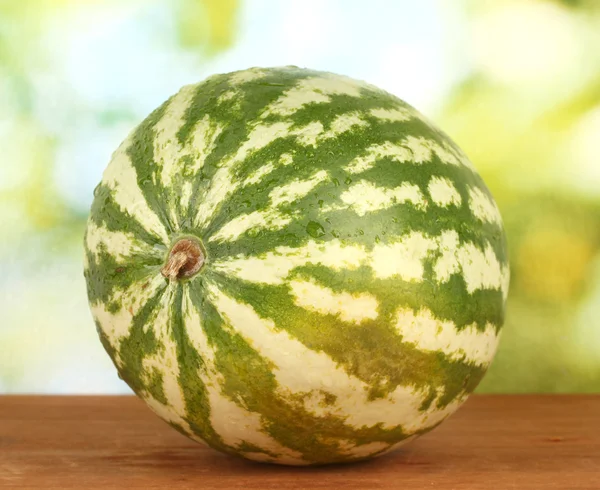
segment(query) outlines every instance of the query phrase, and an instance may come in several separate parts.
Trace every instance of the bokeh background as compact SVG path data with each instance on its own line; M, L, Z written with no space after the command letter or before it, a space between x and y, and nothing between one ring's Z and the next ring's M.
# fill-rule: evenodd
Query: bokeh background
M336 72L372 82L403 98L439 124L469 154L498 201L507 227L511 257L512 279L506 326L498 355L479 392L600 392L600 2L596 0L374 0L364 1L342 0L0 0L0 392L110 393L127 392L97 338L88 308L82 271L82 236L92 193L111 154L130 129L182 85L199 81L210 74L255 66L296 65Z

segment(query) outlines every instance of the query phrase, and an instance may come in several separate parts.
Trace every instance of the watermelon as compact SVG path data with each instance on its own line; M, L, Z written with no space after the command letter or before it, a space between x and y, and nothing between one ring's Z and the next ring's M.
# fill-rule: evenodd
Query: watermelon
M186 86L147 117L116 150L95 192L85 236L85 275L91 309L101 342L122 378L152 410L182 434L218 450L258 461L294 465L311 465L360 460L389 452L437 426L463 403L482 378L495 353L503 320L509 279L506 244L501 216L489 191L466 155L442 132L408 104L375 86L331 73L286 67L258 68L213 76L198 84Z

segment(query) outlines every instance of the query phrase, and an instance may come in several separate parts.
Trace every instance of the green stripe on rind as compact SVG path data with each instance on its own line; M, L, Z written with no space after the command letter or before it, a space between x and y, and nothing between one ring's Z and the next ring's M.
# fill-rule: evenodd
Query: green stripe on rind
M387 395L399 385L429 386L434 390L441 387L446 395L440 402L441 406L447 404L468 386L475 388L470 382L473 377L478 383L486 368L446 358L442 353L430 353L421 351L402 341L393 324L393 317L399 306L398 300L389 296L390 287L368 288L380 301L379 316L373 320L366 320L357 326L343 321L337 316L314 313L295 305L287 285L277 286L243 284L227 278L220 281L220 285L232 294L241 290L236 299L249 303L261 317L273 319L278 328L296 338L310 349L326 353L349 373L370 385L372 397ZM329 285L339 283L330 275L324 283ZM358 279L352 282L359 290L362 282ZM353 292L353 288L340 287L342 291ZM318 272L313 268L311 277L319 277ZM300 277L311 269L307 268L299 272Z
M249 343L237 330L240 325L225 316L226 322L211 338L217 339L217 364L226 381L222 389L234 400L241 400L247 409L263 414L266 429L269 435L288 447L301 452L306 460L311 463L319 463L345 460L345 456L339 453L336 439L341 438L352 441L356 444L377 441L396 443L406 437L401 427L386 429L377 425L366 427L356 428L346 424L342 418L329 415L316 416L303 408L303 396L284 395L288 387L279 385L273 374L275 367L256 352ZM212 310L212 314L215 318L220 317L216 310ZM204 302L204 309L208 306Z
M90 213L89 220L94 222L97 226L103 226L110 231L121 232L128 231L132 233L142 242L150 246L162 244L163 240L158 234L151 230L149 230L130 214L119 206L119 204L115 201L113 192L109 187L101 182L95 189L94 196L95 196Z
M132 142L127 151L129 156L136 171L137 183L149 207L160 219L170 234L178 230L169 213L166 206L170 196L164 196L164 188L161 184L159 170L155 162L153 141L156 135L153 127L165 114L169 101L167 101L149 115L135 130L132 136Z
M199 375L199 371L206 371L205 363L191 344L187 328L206 328L206 317L201 325L187 326L183 317L184 312L182 304L183 300L183 287L178 285L175 295L171 312L172 324L172 335L177 349L178 357L186 361L180 363L179 380L186 406L186 412L185 419L194 435L200 437L214 448L227 452L233 452L233 450L225 445L210 423L210 409L206 387Z
M161 308L161 298L164 291L158 291L132 319L131 324L130 334L121 341L118 349L122 361L121 374L123 378L136 394L143 397L146 390L155 397L163 399L162 385L156 383L156 374L150 374L154 382L148 383L144 381L143 359L154 354L164 347L160 339L157 339L154 329L144 327L152 324L158 313L159 308Z
M480 380L490 362L503 320L508 281L506 245L500 215L487 188L461 150L411 106L377 88L325 73L290 68L258 69L215 76L197 85L186 87L151 114L121 146L97 189L86 236L85 276L100 339L123 377L156 412L179 431L223 451L256 460L293 464L318 464L361 459L389 451L413 434L429 431L462 403ZM207 251L206 265L196 277L171 285L159 273L172 242L182 235L199 236ZM283 270L252 268L278 255ZM286 358L268 342L276 341L299 357ZM339 383L328 387L318 378L330 375ZM294 388L295 372L309 376ZM437 334L423 338L414 325ZM247 264L236 271L232 264Z

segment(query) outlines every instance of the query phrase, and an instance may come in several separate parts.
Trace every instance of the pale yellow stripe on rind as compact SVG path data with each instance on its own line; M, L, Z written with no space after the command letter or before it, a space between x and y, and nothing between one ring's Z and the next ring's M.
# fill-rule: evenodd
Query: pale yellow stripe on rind
M328 401L326 397L327 393L319 390L314 390L309 393L304 395L303 396L303 402L304 406L309 408L309 410L314 416L321 417L327 416L329 412L328 405Z
M365 258L365 248L357 245L349 246L344 245L336 239L325 243L310 241L306 244L296 248L280 246L260 257L246 257L241 255L216 261L212 264L213 270L226 274L230 274L244 280L258 283L278 285L283 283L291 271L298 267L308 264L322 265L336 270L353 269L360 267Z
M351 112L338 115L332 122L330 126L330 129L322 134L320 139L323 140L334 138L346 132L354 129L368 126L368 122L364 120L358 112Z
M127 308L122 308L118 311L114 313L108 310L103 302L90 305L92 315L106 336L110 344L117 352L117 357L116 362L120 364L120 357L118 357L118 350L120 346L120 341L129 335L132 324L133 315L129 312Z
M245 142L241 145L233 156L224 162L214 175L206 195L199 204L197 213L194 222L197 227L202 229L208 224L221 203L229 196L239 188L241 181L234 178L234 170L236 166L254 152L266 146L277 139L285 136L289 134L288 130L291 125L289 122L280 122L268 125L258 125L253 128Z
M458 233L454 230L444 230L439 237L439 250L441 254L434 265L433 270L435 277L439 282L445 282L449 281L452 275L460 272L460 264L457 255L460 244Z
M224 126L211 119L208 114L206 115L195 124L191 134L191 144L187 145L192 159L190 164L189 171L194 173L199 171L204 165L206 159L216 147L218 138L224 130Z
M464 280L468 294L483 289L501 290L505 299L508 292L509 274L508 264L502 263L498 260L492 247L489 243L482 249L470 242L460 244L458 234L455 230L447 230L436 236L429 236L421 232L411 232L400 237L391 243L378 243L371 250L359 245L344 245L336 239L323 243L311 241L299 247L277 247L269 252L257 257L240 255L216 261L212 266L215 271L255 283L282 285L293 270L308 264L320 265L336 270L352 270L364 265L372 268L375 278L382 279L398 276L406 281L422 282L424 274L424 260L433 253L437 252L433 267L435 282L442 283L448 282L453 274L460 274Z
M260 182L264 177L268 175L276 169L279 165L286 166L291 164L293 159L292 155L288 153L283 153L279 158L278 163L269 162L264 165L260 167L256 170L242 182L241 187L242 189L250 185L254 185Z
M279 161L282 165L287 166L293 163L293 156L289 153L285 153L280 155Z
M97 259L101 251L109 254L118 262L122 262L128 257L137 253L153 253L155 249L141 241L137 240L132 232L111 231L103 226L99 226L94 222L88 219L85 238L87 250Z
M241 92L237 90L229 90L225 92L224 92L219 96L217 100L219 104L226 102L236 97L241 95Z
M408 148L389 142L370 146L366 151L364 155L358 156L345 167L344 170L351 174L359 174L368 170L373 167L377 161L384 158L388 158L401 163L410 161L412 157L412 153Z
M469 207L473 215L480 221L495 224L501 227L503 224L499 209L493 200L488 197L481 189L472 186L469 190Z
M433 202L438 206L443 207L447 207L451 205L460 206L462 202L462 199L460 194L450 179L443 177L435 176L430 179L428 186L428 191Z
M376 278L384 279L395 276L399 276L406 281L415 281L419 282L423 280L424 268L424 260L431 251L435 250L438 246L436 239L427 236L420 232L412 232L399 238L396 242L387 244L376 244L373 248L370 259L370 264Z
M108 311L106 303L101 302L97 302L90 305L91 311L94 318L106 336L110 344L118 353L121 340L125 338L130 334L133 318L147 302L151 298L165 285L164 279L159 273L154 276L134 283L124 290L116 292L112 300L122 306L116 313Z
M277 230L282 228L297 218L288 212L284 214L277 209L279 206L293 202L305 196L319 184L328 178L328 173L322 170L317 172L311 177L305 180L296 180L287 184L274 188L269 195L270 203L267 209L238 216L227 222L213 235L209 238L209 242L234 241L248 231Z
M186 146L188 150L188 155L192 158L186 171L191 174L195 174L204 166L206 159L215 149L217 144L217 140L224 130L224 126L215 122L207 114L197 122L191 134L191 143ZM183 182L181 193L181 207L185 209L189 206L193 190L193 184L191 180L187 180Z
M166 244L170 241L165 227L159 218L149 206L137 182L137 175L127 151L132 142L132 135L131 133L115 152L109 164L103 174L103 182L112 192L113 199L117 205L139 223L143 228L159 237Z
M191 438L205 444L205 441L194 433L186 420L186 402L179 381L180 370L175 340L172 336L172 330L170 310L174 286L170 286L161 299L157 315L153 320L146 325L144 329L151 329L160 347L157 353L145 357L142 361L143 371L146 375L145 383L150 383L152 374L157 371L161 375L163 392L167 402L166 404L157 400L147 391L142 395L149 407L158 415L166 421L180 425Z
M237 302L212 285L208 285L209 296L215 306L230 327L245 338L261 356L274 364L273 374L278 382L280 397L297 399L298 395L306 396L305 410L314 411L311 405L314 401L313 393L323 391L335 396L335 401L325 407L318 406L318 414L339 417L347 425L356 429L378 425L385 430L400 426L409 434L434 425L456 409L462 400L452 402L442 409L438 409L435 400L426 411L419 409L429 397L429 391L421 391L416 388L399 386L388 396L372 400L369 395L369 386L359 379L349 374L339 365L323 352L309 349L285 331L276 327L272 320L260 317L251 306ZM437 399L444 394L439 389Z
M415 115L410 109L406 108L387 109L381 108L374 108L369 112L371 116L384 121L389 122L403 122L411 120Z
M304 126L291 130L288 136L296 136L299 143L308 146L315 146L318 142L335 137L357 126L361 127L369 124L360 118L359 113L346 113L338 116L334 119L329 130L326 132L321 122L317 121L312 122ZM259 182L265 176L272 172L276 167L273 162L269 162L261 167L252 175L244 180L241 186L242 188ZM283 154L280 158L279 164L284 165L290 165L292 158L291 154Z
M302 86L297 87L289 90L281 97L267 108L261 115L262 119L273 115L280 116L290 116L307 104L312 103L327 103L330 101L330 97L323 93L313 90L307 89Z
M274 188L269 195L271 206L276 207L293 202L306 196L319 184L328 179L328 173L324 170L318 171L309 178L305 180L300 180L298 179L283 185Z
M252 174L243 181L240 188L244 188L250 185L254 185L260 182L264 177L272 172L276 168L273 162L269 162L255 170Z
M357 157L343 169L351 174L359 174L373 168L378 160L388 158L395 162L402 163L423 164L432 161L435 155L439 158L442 163L457 166L462 165L474 171L472 164L467 159L448 144L441 145L435 141L422 137L408 136L397 143L387 142L369 147L364 154Z
M294 280L289 283L290 289L296 305L306 309L312 311L325 315L330 314L338 317L343 321L359 324L366 320L372 320L377 318L379 305L377 299L368 293L352 294L345 292L338 293L311 280L307 281Z
M189 207L190 203L193 193L193 188L194 186L192 180L187 180L183 182L181 189L180 202L182 209L186 209Z
M229 82L234 85L242 85L246 83L262 79L268 74L264 69L255 67L245 70L236 72L230 75Z
M230 167L220 167L213 176L208 190L204 198L199 201L194 223L197 228L204 229L209 223L213 215L216 211L219 205L232 193L237 189L237 185L233 181L233 176Z
M430 310L423 307L416 313L411 309L400 309L396 314L395 324L398 332L401 336L403 341L412 345L421 351L432 352L441 352L449 358L455 361L460 361L481 366L488 366L494 356L499 340L495 327L488 323L483 331L478 330L475 325L464 327L459 330L451 320L437 319Z
M417 185L408 183L404 183L395 188L386 188L377 186L373 183L366 181L362 181L353 185L341 194L340 198L346 206L335 206L330 209L347 209L348 206L361 217L369 213L385 209L397 204L409 202L418 209L423 210L427 208L427 202L423 194Z
M291 222L295 217L288 214L281 214L278 210L272 210L255 211L251 213L239 216L229 221L217 232L209 238L208 242L231 242L239 239L242 235L250 230L277 230L282 228Z
M484 289L496 289L501 290L505 299L508 292L509 270L508 264L501 263L497 258L491 244L487 243L483 250L470 242L460 244L458 233L454 230L447 230L439 236L439 249L441 255L433 266L434 273L437 281L443 283L449 281L453 274L460 274L466 285L467 292L472 293L477 290Z
M179 142L177 134L180 129L186 122L186 114L197 90L197 85L186 85L175 96L170 99L162 117L153 127L155 134L154 143L154 157L155 163L160 169L160 175L163 186L167 188L171 185L174 176L181 172L181 157L188 152Z
M189 296L189 290L185 290L182 307L184 320L187 326L186 330L192 345L204 363L204 368L199 370L197 374L202 381L207 391L209 402L211 426L226 445L236 448L245 442L251 444L264 450L279 455L275 458L259 453L244 453L247 458L258 460L266 456L268 461L284 464L301 465L309 464L302 457L301 453L284 446L268 434L264 425L260 414L247 410L224 395L221 388L224 381L223 376L215 365L216 355L202 326L202 321Z
M297 136L297 141L301 144L307 146L311 146L315 147L321 136L324 132L324 127L321 122L317 121L313 121L305 126L300 127L290 132L290 135Z
M197 85L186 85L177 94L170 99L162 117L153 127L155 134L153 143L154 151L154 160L161 183L165 189L171 189L174 178L181 173L185 164L181 157L190 153L189 149L181 145L177 137L177 132L185 123L185 116L197 89ZM173 225L174 231L178 231L180 221L173 201L166 200L166 210L170 217L170 221Z
M462 276L467 286L467 291L470 293L480 289L502 289L505 283L504 278L505 272L509 267L501 264L498 260L490 243L483 251L471 243L466 243L460 247L457 253L457 258L461 268Z
M361 89L368 86L346 77L335 76L324 74L325 75L312 77L300 80L295 86L288 90L273 103L266 108L260 116L264 118L274 115L279 116L290 116L306 105L312 103L326 103L330 102L330 95L348 95L354 97L360 97L361 93Z
M190 173L196 173L204 164L207 157L215 148L217 139L223 130L223 126L216 123L207 115L196 122L191 132L190 142L184 145L180 144L177 134L182 126L186 124L188 110L198 89L198 85L188 85L172 98L165 111L165 115L153 126L156 134L154 141L154 151L155 163L160 169L159 173L162 184L167 189L172 188L174 178L182 174L184 170ZM174 191L181 195L181 205L185 208L190 204L192 183L187 181L182 184L181 189ZM173 205L168 208L173 225L177 227L180 220L177 214L177 208Z
M443 148L440 147L437 142L421 137L408 136L403 140L401 144L412 152L412 163L421 164L432 160L434 155L441 150L442 155L448 157L445 159L440 157L443 162L448 163L457 164L456 158L452 154L443 152Z

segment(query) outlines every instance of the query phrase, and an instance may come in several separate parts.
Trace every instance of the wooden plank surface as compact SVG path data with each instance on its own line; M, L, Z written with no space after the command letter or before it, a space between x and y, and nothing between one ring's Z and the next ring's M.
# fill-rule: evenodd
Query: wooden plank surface
M498 396L473 396L462 409L434 431L394 453L364 463L313 468L292 468L248 462L220 454L188 440L161 421L134 397L82 397L0 396L0 488L63 488L67 489L108 488L280 489L295 488L377 489L381 488L422 489L600 489L600 396Z

